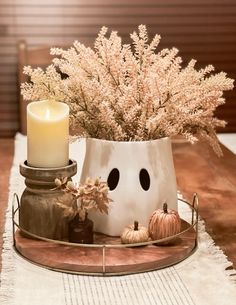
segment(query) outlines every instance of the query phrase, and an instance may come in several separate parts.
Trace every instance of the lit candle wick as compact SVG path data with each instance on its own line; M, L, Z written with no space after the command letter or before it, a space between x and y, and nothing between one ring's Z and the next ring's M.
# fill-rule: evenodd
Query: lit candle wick
M46 119L50 119L50 109L46 109L45 117Z

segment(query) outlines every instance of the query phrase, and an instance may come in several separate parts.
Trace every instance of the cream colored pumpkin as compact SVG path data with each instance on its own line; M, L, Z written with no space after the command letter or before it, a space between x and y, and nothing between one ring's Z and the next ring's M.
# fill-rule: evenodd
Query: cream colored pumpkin
M143 226L139 226L137 220L136 222L135 220L134 225L130 225L126 227L125 228L122 233L121 238L121 242L125 244L138 243L140 243L148 241L149 237L148 230L147 228Z
M172 236L179 233L181 230L181 220L177 211L170 209L168 209L167 203L163 203L163 209L159 209L153 212L153 213L150 218L148 230L149 230L149 234L152 240L156 240Z

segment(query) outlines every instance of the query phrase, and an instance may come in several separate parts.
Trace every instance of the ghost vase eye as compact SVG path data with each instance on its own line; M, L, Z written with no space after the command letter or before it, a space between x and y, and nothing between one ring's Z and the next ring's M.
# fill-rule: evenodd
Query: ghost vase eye
M147 170L143 168L142 170L141 168L139 175L139 179L141 186L143 189L143 190L147 191L150 187L150 178L149 174Z
M120 174L118 169L117 168L113 168L115 169L112 169L108 177L107 182L108 186L110 190L110 191L114 190L117 186L119 182Z

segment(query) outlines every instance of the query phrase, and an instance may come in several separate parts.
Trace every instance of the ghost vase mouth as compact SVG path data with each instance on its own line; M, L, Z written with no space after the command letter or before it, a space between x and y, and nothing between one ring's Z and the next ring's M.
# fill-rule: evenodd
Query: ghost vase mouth
M132 223L136 220L143 225L147 225L150 217L153 211L162 206L163 200L167 200L170 208L177 209L177 194L175 173L174 169L170 138L164 138L150 141L128 142L122 142L103 140L88 138L86 142L86 152L81 175L81 181L83 181L88 177L101 177L102 180L107 182L110 189L109 196L113 201L110 205L108 215L104 215L97 213L91 213L90 219L93 220L95 231L113 236L120 236L124 227Z

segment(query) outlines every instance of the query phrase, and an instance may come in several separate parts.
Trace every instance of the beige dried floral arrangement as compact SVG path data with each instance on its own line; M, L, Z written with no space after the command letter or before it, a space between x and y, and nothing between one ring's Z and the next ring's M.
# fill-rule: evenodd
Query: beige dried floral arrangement
M206 140L213 148L218 155L222 154L215 132L216 127L222 127L227 123L214 117L215 108L224 103L223 91L233 89L233 79L227 78L224 72L208 75L215 69L211 65L199 70L195 69L196 60L191 60L185 68L181 66L182 60L176 48L162 50L156 53L161 37L157 34L149 44L146 26L140 24L138 33L131 34L132 44L122 44L122 40L115 31L111 31L110 37L106 38L107 28L102 28L95 42L94 50L76 41L70 49L52 48L50 53L56 57L45 72L40 68L33 69L29 66L24 68L24 73L30 77L31 82L22 84L22 94L26 100L35 100L48 99L66 102L70 107L71 124L74 130L82 130L84 136L117 141L140 141L178 135L182 135L188 140L193 143L200 139ZM61 77L62 72L66 77Z
M66 178L62 179L55 179L56 189L60 189L67 193L71 194L75 200L73 200L71 205L69 206L59 202L56 204L64 210L64 216L69 219L73 219L78 213L80 220L85 220L86 214L91 210L95 210L108 214L108 208L109 204L112 200L108 196L108 191L109 189L106 182L102 182L99 177L95 179L87 178L84 184L79 183L77 184L67 180Z

